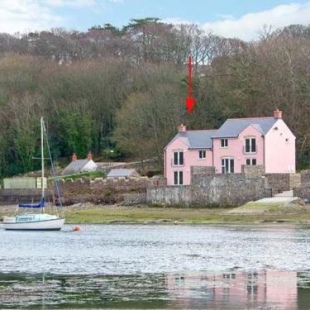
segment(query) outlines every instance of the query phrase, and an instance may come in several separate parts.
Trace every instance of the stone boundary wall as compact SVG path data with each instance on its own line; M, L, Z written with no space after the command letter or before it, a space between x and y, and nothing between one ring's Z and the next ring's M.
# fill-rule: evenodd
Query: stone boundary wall
M308 183L309 185L310 183L310 170L304 170L300 172L301 178L301 184L303 185Z
M273 195L279 193L293 189L295 187L300 186L301 182L300 181L301 179L300 174L296 173L294 174L265 174L266 179L267 178L269 186L271 187L273 191Z
M295 187L300 187L301 185L301 174L299 173L291 173L290 175L289 173L290 181L290 189L297 188Z
M265 170L264 166L260 165L254 165L256 166L250 165L242 165L241 168L241 173L246 174L244 175L259 176L263 176L265 174Z
M134 177L130 178L108 178L110 179L96 178L95 180L83 179L79 179L60 183L63 200L65 205L75 204L76 203L91 202L97 204L108 204L119 203L128 205L135 204L141 204L146 203L146 189L151 183L151 179L144 177Z
M33 189L1 189L0 192L0 205L12 205L16 204L16 205L21 202L33 202L40 201L41 195L41 190ZM50 195L47 191L47 200L52 199L52 195Z
M184 205L190 206L195 205L203 206L212 205L240 205L252 200L256 200L270 195L270 191L265 190L271 188L274 195L277 191L291 189L294 185L296 189L295 195L302 198L310 200L310 190L304 185L300 188L300 181L306 179L307 172L301 175L297 174L275 174L261 175L261 168L257 167L245 167L242 174L214 174L214 167L192 167L192 186L166 186L166 180L163 178L134 177L126 179L127 178L109 179L99 178L92 180L82 178L75 180L59 182L61 194L64 205L69 205L77 203L89 202L97 204L111 204L116 203L128 205L151 203L151 204ZM15 189L7 190L2 189L0 192L0 205L11 204L15 204L21 201L36 201L40 199L40 190L32 190L28 189L20 190ZM51 186L46 192L49 196L49 202L53 199L53 189Z
M299 197L307 202L310 202L310 170L304 170L300 172L300 183L302 183L298 186L294 187L294 191L293 189L294 196Z
M302 185L299 187L297 187L293 189L293 193L294 197L298 197L302 199L306 202L309 203L310 201L310 186L308 185Z
M192 206L238 206L250 201L259 199L265 197L265 178L258 176L249 176L247 177L243 174L218 174L216 175L202 176L197 175L195 176L197 183L189 186L175 186L149 187L147 190L147 202L150 204L171 205Z

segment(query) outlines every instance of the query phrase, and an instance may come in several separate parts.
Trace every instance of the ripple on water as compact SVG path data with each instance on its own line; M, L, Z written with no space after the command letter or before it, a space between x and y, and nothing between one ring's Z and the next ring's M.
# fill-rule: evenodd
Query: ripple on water
M84 225L80 232L13 232L0 230L1 246L0 259L2 272L54 273L59 274L124 274L180 272L185 271L224 270L238 266L245 270L272 268L283 270L303 270L310 269L309 255L310 251L310 230L288 226L279 228L270 226L221 226L145 225Z

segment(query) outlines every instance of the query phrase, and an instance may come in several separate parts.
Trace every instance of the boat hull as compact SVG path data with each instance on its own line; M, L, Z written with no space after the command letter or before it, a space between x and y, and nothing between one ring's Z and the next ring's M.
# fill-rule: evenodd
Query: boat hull
M4 218L3 224L3 228L6 230L25 230L34 231L41 230L48 231L55 230L53 231L61 230L64 224L65 220L64 218L58 218L56 219L44 220L40 221L24 222L13 222L9 218L7 222Z

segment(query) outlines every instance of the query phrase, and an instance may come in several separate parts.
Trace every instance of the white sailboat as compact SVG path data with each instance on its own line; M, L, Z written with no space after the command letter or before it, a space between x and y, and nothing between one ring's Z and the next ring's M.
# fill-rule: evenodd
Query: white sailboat
M5 216L3 219L3 225L4 229L9 230L61 230L65 222L65 217L58 214L50 214L45 212L45 205L44 166L44 137L46 137L46 131L44 123L43 117L41 117L41 166L42 170L41 179L41 198L40 202L36 203L22 203L18 205L18 209L30 209L40 211L38 212L24 212L19 214L18 212L13 216ZM56 184L57 194L59 198L60 198L59 192L57 185ZM51 161L51 156L49 148L48 143L47 144L50 159ZM55 206L55 211L57 211L57 207ZM61 205L61 199L60 199L60 203Z

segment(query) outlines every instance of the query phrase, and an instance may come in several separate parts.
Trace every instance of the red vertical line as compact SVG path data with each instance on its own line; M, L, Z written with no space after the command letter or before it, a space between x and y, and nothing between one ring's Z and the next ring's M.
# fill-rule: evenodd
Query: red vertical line
M192 67L191 56L189 56L188 59L188 97L191 98L192 96Z

